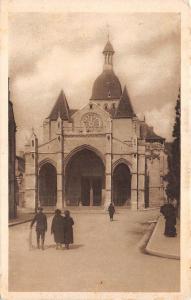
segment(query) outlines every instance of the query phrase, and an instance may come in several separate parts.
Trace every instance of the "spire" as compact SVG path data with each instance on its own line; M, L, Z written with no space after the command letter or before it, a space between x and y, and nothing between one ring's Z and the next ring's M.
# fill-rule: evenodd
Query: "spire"
M62 120L70 120L70 111L65 94L64 93L62 89L57 100L49 116L49 119L52 120L57 120L59 116Z
M115 118L131 118L136 116L133 110L131 102L127 92L126 86L125 86L121 97L119 103L116 113Z
M104 57L105 55L104 66L104 70L112 70L113 64L113 54L115 53L112 45L109 39L109 30L108 33L108 40L105 46L103 52Z

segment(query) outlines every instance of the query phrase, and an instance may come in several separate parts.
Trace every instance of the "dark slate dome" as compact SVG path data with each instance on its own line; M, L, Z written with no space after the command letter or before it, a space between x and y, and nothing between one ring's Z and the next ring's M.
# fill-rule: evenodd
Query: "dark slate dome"
M113 70L104 70L100 76L96 79L93 86L91 99L94 100L101 100L118 99L121 97L122 91L120 82L118 78L114 73Z

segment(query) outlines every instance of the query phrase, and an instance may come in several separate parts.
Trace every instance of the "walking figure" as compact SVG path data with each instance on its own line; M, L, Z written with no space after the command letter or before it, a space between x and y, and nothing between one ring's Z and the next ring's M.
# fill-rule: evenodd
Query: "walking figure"
M111 202L108 208L110 219L110 221L113 221L113 216L115 212L115 208L112 202Z
M32 221L30 226L32 230L32 228L34 223L36 222L36 228L37 246L39 250L40 248L40 237L41 239L41 249L44 250L45 233L47 230L47 218L45 214L43 213L43 209L44 208L40 207L37 209L37 213L34 217Z
M62 244L64 243L64 218L61 214L61 210L57 209L55 210L55 214L52 221L51 228L51 234L54 234L54 240L56 244L56 249L62 248Z
M74 221L73 220L71 216L70 218L70 213L67 209L64 213L65 217L64 218L64 242L66 249L69 249L69 244L73 244L73 228L72 226L74 225Z
M165 219L165 228L164 235L170 237L175 237L177 235L176 230L176 226L175 228L176 222L176 212L177 200L175 199L171 199L169 204L166 204L161 207L160 212L164 215Z

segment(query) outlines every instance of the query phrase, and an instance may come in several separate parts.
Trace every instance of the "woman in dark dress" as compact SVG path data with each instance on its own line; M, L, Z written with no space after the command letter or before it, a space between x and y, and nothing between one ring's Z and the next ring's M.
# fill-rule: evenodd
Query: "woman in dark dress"
M113 216L115 212L115 209L113 204L111 203L113 202L111 202L108 208L110 219L110 221L113 221Z
M169 202L171 203L166 204L161 207L160 211L164 216L166 221L165 222L165 228L164 235L170 237L175 237L177 235L176 230L176 226L175 228L176 222L176 209L177 203L176 199L173 199Z
M62 248L62 244L64 243L64 218L61 214L61 210L57 209L55 211L55 216L53 218L51 228L51 235L53 232L54 236L54 240L56 244L56 249Z
M73 220L70 216L70 213L67 209L64 213L65 217L64 218L64 242L66 249L69 249L69 244L73 244L73 228L72 226L74 225L74 221Z

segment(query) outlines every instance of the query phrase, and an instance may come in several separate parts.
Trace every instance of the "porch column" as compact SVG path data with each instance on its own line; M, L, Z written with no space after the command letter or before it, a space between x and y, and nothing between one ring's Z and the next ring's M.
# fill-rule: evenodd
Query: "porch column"
M56 206L58 209L62 209L63 207L63 176L62 167L61 158L58 160L57 158L57 199Z
M111 142L112 136L111 138L111 133L106 135L106 158L105 175L105 205L104 203L105 208L107 208L112 200L112 183L111 185L112 179L111 181L112 173L112 161L111 146L112 140Z
M135 135L132 139L132 147L133 151L132 156L132 170L131 187L131 209L133 210L137 210L138 208L138 182L137 178L138 166L138 161L137 144L137 138Z
M90 183L90 206L93 206L93 184L91 180Z
M143 145L139 146L139 150L138 167L138 209L144 209L145 207L145 152L145 147L146 146Z
M137 194L138 196L137 191L137 173L132 173L131 186L131 209L133 210L137 210Z
M57 141L58 145L57 162L57 201L56 206L58 209L62 209L64 205L63 197L64 195L64 176L63 157L63 149L64 145L63 132L63 122L59 115L57 121Z

